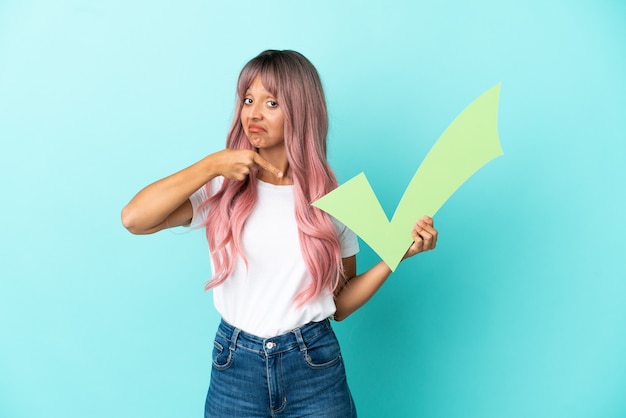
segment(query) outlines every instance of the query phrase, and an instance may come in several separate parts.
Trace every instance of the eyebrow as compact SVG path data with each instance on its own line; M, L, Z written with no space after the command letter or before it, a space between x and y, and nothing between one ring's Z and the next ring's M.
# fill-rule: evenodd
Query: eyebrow
M270 92L266 90L264 91L268 94L265 94L265 95L266 98L271 97L269 98L277 99L277 96L274 95ZM249 88L243 93L248 94L250 92L250 88Z

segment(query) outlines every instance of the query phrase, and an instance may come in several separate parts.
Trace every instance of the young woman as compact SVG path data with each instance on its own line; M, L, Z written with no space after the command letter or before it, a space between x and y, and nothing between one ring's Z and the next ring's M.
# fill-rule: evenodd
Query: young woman
M205 409L205 417L354 417L356 412L348 386L338 343L328 319L342 320L364 304L384 283L392 271L382 261L360 275L356 275L357 238L352 231L310 204L338 186L326 157L327 113L323 90L317 71L305 57L297 52L268 50L263 52L245 65L238 79L235 115L227 138L226 149L207 156L194 164L141 190L122 211L122 223L133 234L149 234L173 226L204 225L212 260L213 276L206 289L213 289L215 306L222 318L215 337L211 378ZM414 241L404 258L435 248L438 234L430 217L422 217L410 232Z

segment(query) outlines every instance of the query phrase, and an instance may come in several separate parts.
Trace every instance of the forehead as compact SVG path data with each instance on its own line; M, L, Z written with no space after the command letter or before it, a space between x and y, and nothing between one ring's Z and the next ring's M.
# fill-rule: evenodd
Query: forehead
M268 68L255 68L247 68L242 74L242 78L240 79L239 90L241 94L253 90L259 91L264 90L275 96L278 94L276 74Z
M266 88L260 75L257 75L252 81L246 90L246 94L253 94L258 95L273 96L273 93Z

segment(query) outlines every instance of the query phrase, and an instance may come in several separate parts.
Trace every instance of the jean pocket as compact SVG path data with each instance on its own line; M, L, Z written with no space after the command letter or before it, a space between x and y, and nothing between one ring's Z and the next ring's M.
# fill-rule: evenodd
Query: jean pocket
M337 339L331 331L311 344L307 344L307 349L303 352L305 360L308 366L314 369L322 369L331 367L337 364L341 361L341 354L339 345Z
M216 336L213 349L212 355L212 359L213 367L218 370L224 370L228 368L232 363L234 357L233 352L228 348L229 342L219 336Z

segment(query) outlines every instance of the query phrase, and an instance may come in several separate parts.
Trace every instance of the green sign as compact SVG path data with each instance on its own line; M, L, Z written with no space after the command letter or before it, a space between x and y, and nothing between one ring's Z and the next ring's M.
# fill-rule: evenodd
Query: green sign
M433 216L455 191L480 168L493 159L503 154L499 140L497 128L497 116L500 84L497 84L476 99L456 117L433 146L413 177L403 195L390 222L386 216L364 173L360 174L316 201L312 204L338 219L364 240L387 264L392 270L396 268L412 241L411 230L416 221L424 215Z

